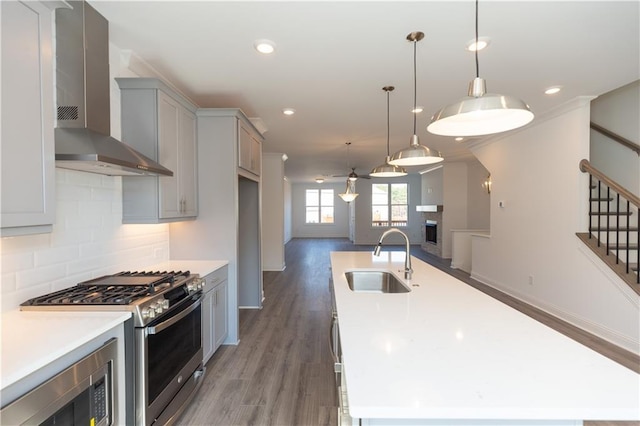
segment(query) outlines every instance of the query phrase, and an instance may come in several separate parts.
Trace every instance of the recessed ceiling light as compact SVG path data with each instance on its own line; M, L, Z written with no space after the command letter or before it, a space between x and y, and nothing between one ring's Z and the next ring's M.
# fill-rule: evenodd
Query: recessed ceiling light
M423 112L424 108L421 106L416 106L415 108L410 111L413 113L419 113Z
M547 88L544 93L548 95L556 94L561 91L562 87L563 86L555 86Z
M264 54L270 54L274 52L275 50L275 44L273 41L265 39L259 39L254 42L254 46L257 51Z
M322 178L316 178L315 181L320 184L321 183L325 182L324 181L324 179Z
M460 142L464 140L464 138L462 137L456 137L454 140L458 142Z
M479 51L484 49L489 45L491 41L489 37L479 37L476 46L476 40L474 39L470 40L466 45L466 49L473 52L477 50Z
M295 114L295 109L291 108L284 108L282 111L284 115L290 116Z

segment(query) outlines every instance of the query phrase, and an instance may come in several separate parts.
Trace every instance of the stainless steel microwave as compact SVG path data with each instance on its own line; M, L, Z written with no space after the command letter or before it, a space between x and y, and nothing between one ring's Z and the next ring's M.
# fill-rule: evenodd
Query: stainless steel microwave
M77 425L108 426L113 424L114 412L114 389L113 382L115 374L115 364L117 360L117 340L113 337L98 349L44 383L0 410L0 424L13 425L35 425L39 426L60 425Z

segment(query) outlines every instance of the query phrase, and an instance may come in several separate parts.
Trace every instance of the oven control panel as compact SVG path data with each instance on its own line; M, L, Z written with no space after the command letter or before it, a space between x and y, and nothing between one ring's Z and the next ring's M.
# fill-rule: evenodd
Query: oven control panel
M173 288L155 296L140 304L137 308L139 318L136 318L137 326L142 326L157 318L172 307L176 303L185 298L202 291L205 281L197 275L191 275L189 279Z

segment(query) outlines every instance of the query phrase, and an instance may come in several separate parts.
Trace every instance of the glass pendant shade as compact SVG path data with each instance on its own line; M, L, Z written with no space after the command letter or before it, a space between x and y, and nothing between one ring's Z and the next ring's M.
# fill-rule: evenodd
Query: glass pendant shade
M355 186L354 181L347 180L346 189L344 193L340 193L339 195L344 201L348 203L354 200L359 194L355 192Z
M447 106L438 111L433 117L427 129L430 133L445 136L479 136L493 134L515 129L524 126L533 120L534 116L529 107L525 102L515 97L503 95L486 93L485 82L483 78L476 78L470 84L468 96L453 104Z

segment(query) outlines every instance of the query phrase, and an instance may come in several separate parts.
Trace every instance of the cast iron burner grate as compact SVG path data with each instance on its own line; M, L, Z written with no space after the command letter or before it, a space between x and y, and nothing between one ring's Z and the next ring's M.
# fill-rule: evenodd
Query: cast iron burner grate
M151 295L160 289L169 288L174 285L176 278L190 276L190 271L165 271L161 272L157 271L127 271L82 282L72 287L27 300L20 306L67 305L127 305L137 300Z

